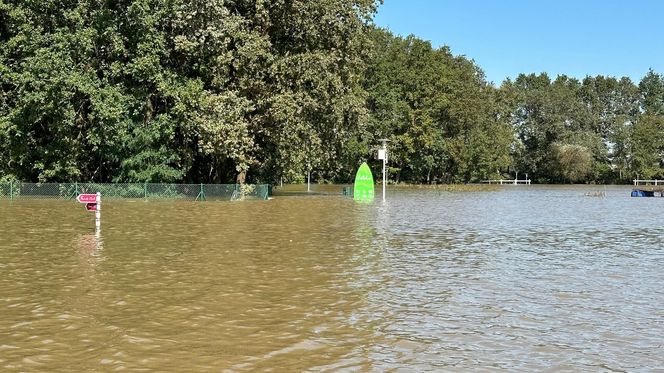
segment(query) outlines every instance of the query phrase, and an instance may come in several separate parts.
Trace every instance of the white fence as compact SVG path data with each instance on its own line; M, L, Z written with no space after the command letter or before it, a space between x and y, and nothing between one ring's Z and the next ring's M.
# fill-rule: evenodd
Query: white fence
M636 185L645 184L664 185L664 180L653 179L651 180L646 180L634 179L633 182L636 187Z
M481 183L494 184L499 184L503 185L504 184L511 184L515 185L520 184L525 184L529 185L531 184L531 180L529 179L525 179L521 180L517 179L498 179L496 180L485 180L481 181Z

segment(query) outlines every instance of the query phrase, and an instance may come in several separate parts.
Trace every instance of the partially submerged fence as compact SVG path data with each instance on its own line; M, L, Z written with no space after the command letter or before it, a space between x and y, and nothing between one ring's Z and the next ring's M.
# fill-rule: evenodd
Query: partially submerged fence
M203 201L212 200L268 199L269 186L264 184L168 184L146 183L29 183L17 181L0 182L0 199L74 199L79 194L100 192L104 198L157 199L174 199Z
M664 185L664 180L654 179L643 180L639 179L634 179L633 181L633 185L637 186L638 185L645 184L643 185L653 184L653 182L655 186L660 185Z
M513 185L521 184L525 184L530 185L532 180L528 179L494 179L492 180L483 180L479 183L486 184L498 184L502 185L507 184L515 184Z

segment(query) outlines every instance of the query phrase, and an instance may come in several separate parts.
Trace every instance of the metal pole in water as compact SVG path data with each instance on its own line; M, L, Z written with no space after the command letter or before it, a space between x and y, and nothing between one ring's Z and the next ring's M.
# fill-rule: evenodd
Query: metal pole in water
M382 172L383 176L382 185L382 200L385 201L386 199L386 159L383 159L383 168Z
M382 173L383 171L382 190L382 195L383 203L386 199L386 191L387 175L387 171L386 167L388 159L387 145L388 139L380 139L377 141L381 141L382 145L378 153L378 159L381 159L383 162L383 168Z
M96 232L98 233L100 230L100 220L101 200L101 193L97 191L97 198L95 214L95 222Z

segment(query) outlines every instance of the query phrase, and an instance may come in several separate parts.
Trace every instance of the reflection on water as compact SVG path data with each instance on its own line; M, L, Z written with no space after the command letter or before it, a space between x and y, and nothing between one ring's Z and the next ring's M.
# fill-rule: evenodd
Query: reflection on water
M566 187L509 186L495 193L452 193L416 189L388 190L388 201L362 205L340 196L289 196L268 201L224 202L155 202L110 200L104 205L102 234L94 234L94 219L76 204L58 201L0 201L0 367L5 371L108 371L117 370L196 371L303 371L378 371L519 370L620 371L655 370L663 366L664 313L662 225L664 198L629 198L629 188L609 187L604 198L584 196L593 188Z
M98 229L94 234L81 234L77 236L75 246L78 247L81 261L88 264L89 266L94 267L99 260L100 260L103 248L103 242L101 237L101 233Z

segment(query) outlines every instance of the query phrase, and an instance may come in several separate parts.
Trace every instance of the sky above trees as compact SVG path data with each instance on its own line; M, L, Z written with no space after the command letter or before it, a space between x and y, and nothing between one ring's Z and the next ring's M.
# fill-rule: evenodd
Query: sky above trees
M460 54L474 60L485 71L487 80L499 85L506 77L514 79L521 73L538 73L545 72L554 77L560 74L582 79L587 75L626 76L637 82L651 69L664 72L664 30L661 26L661 17L664 12L664 2L657 0L541 0L386 0L379 8L374 21L378 26L387 28L397 35L405 36L412 34L431 42L436 47L448 45L454 54Z

